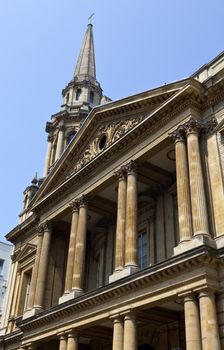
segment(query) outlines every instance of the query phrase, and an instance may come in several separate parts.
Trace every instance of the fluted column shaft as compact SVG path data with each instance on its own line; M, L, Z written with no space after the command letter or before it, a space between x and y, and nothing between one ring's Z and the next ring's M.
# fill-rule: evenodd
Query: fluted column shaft
M43 308L44 296L47 273L50 249L51 235L52 230L51 225L48 221L42 225L43 232L44 230L42 245L40 256L39 266L38 270L37 283L38 288L36 288L34 307L42 309Z
M127 191L126 214L126 226L125 247L125 266L137 266L137 183L136 166L134 162L130 162L127 167Z
M201 323L202 345L202 349L205 350L221 350L218 327L217 316L215 301L214 293L213 292L209 290L204 290L206 291L202 291L199 295L200 315Z
M186 350L202 350L201 343L200 319L199 313L198 300L193 296L195 295L189 295L185 297L184 302L185 327L186 346Z
M64 145L64 126L62 125L60 125L59 128L57 144L56 150L55 161L60 157L63 151Z
M118 189L118 193L117 214L116 239L115 256L115 271L120 270L122 270L124 266L124 261L125 233L125 228L126 206L126 202L127 188L126 179L124 171L123 172L122 169L117 173L118 179L119 177Z
M82 291L83 278L85 266L85 249L86 245L87 223L87 205L86 198L83 196L80 201L79 217L78 222L77 235L76 239L75 258L74 265L73 278L73 282L72 289L78 290Z
M187 153L186 146L185 142L184 137L180 132L178 133L176 132L175 146L176 160L176 173L177 187L178 209L179 232L180 238L180 242L190 240L192 237L192 232L191 211L190 199L189 178L188 174Z
M187 146L188 150L189 172L190 180L191 198L191 202L193 223L193 227L194 235L201 234L209 234L208 220L206 202L205 192L201 161L199 143L199 137L197 127L195 126L191 127L187 129Z
M76 238L77 234L78 222L79 213L78 215L78 207L77 202L73 202L75 203L72 203L72 218L70 236L68 253L67 264L66 272L65 287L65 293L67 293L71 291L72 287L73 271L74 267L75 251Z
M52 143L53 139L52 136L48 136L48 142L46 155L45 159L45 163L44 168L43 177L46 177L47 176L50 165L51 156L52 148Z
M117 316L118 317L114 317L113 322L113 341L112 350L123 350L124 334L124 329L123 320L121 317Z
M136 317L134 313L131 312L126 315L125 314L124 323L124 345L123 349L126 350L137 350L137 326Z
M31 281L30 290L28 304L28 309L32 309L34 305L35 292L37 288L37 282L38 272L40 260L41 251L42 247L43 235L42 229L38 234L38 238L36 255L35 259L34 268L33 266Z
M78 337L76 333L71 332L71 333L68 334L67 345L67 350L78 350Z

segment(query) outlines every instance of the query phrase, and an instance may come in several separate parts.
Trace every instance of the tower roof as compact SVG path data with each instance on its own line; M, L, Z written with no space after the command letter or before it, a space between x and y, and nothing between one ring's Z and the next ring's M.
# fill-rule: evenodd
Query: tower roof
M91 77L95 79L96 79L95 55L94 52L94 44L93 37L92 24L88 24L85 36L80 53L78 59L74 75L74 77L83 76L83 75Z

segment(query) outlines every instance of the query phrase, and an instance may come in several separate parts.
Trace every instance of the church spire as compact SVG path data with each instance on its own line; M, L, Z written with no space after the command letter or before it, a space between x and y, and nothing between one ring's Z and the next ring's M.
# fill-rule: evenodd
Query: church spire
M93 24L89 23L86 30L85 37L83 43L78 59L74 75L74 77L86 76L91 77L96 80L96 71L95 62L94 45L93 36L92 25Z

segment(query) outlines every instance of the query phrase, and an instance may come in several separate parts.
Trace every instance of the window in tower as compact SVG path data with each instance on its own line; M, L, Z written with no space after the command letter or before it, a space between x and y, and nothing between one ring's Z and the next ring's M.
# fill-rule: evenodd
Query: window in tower
M70 132L67 137L67 145L70 144L70 143L76 134L76 131L72 131L74 132Z
M69 99L69 93L67 93L66 98L66 102L68 105Z
M78 101L80 99L81 93L81 89L79 89L81 88L77 89L76 94L76 100Z
M2 259L0 259L0 273L1 277L3 274L3 270L4 260Z
M148 265L148 241L146 229L138 234L138 248L137 246L138 254L138 266L142 269L146 268Z
M92 90L90 93L90 103L93 103L94 101L94 93Z

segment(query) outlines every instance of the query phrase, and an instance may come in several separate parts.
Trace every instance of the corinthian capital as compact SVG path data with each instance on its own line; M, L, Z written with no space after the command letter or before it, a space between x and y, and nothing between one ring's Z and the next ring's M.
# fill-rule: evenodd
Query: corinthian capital
M86 195L82 195L78 200L79 204L79 207L84 207L88 205L88 199Z
M65 130L65 126L62 124L58 126L58 130L60 131L64 131Z
M195 119L194 118L190 118L189 121L186 122L183 126L187 135L191 133L199 133L203 128L202 123Z
M77 212L79 208L79 201L77 200L72 201L69 205L72 209L72 212Z
M46 221L41 223L38 227L38 233L41 234L42 234L46 231L50 231L52 229L52 225L50 221L46 220Z
M172 138L175 143L180 141L184 141L185 139L185 131L183 126L182 125L180 126L174 131L168 134L169 137Z
M53 140L53 135L49 135L47 139L48 142L52 142Z
M129 174L135 174L137 171L137 163L135 161L131 160L128 164L125 165L125 169L128 175Z
M125 179L126 175L126 171L125 166L121 166L119 169L114 172L114 176L118 179L120 180Z

